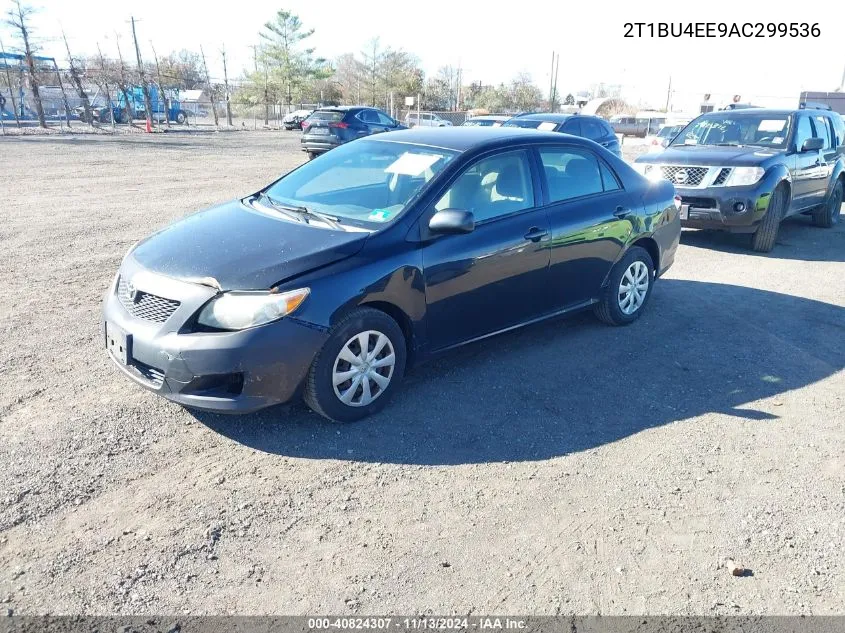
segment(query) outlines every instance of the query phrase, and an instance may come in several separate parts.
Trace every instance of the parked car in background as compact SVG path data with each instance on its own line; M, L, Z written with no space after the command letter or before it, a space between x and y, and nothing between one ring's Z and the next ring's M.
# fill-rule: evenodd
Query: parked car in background
M620 115L611 117L610 124L614 132L622 137L629 136L644 138L649 134L658 130L666 123L666 116L630 116Z
M313 110L301 109L290 113L285 116L282 121L283 125L286 130L301 129L302 122L313 113Z
M559 132L587 138L603 146L617 156L621 156L621 148L618 139L608 123L599 117L586 115L553 113L528 113L513 117L503 124L504 127L516 127Z
M406 127L379 109L359 106L337 106L317 109L301 124L303 132L301 139L301 149L312 159L318 155L345 143L371 134L406 129Z
M451 121L442 118L434 112L423 112L419 113L411 112L405 116L404 123L409 128L418 126L429 127L449 127L453 125Z
M648 146L647 151L651 152L663 150L685 126L683 123L676 125L665 125L658 130L657 133L648 135L644 138Z
M512 117L508 115L480 115L466 119L461 125L465 127L497 127L502 125L507 121L511 119Z
M640 156L634 166L648 178L667 179L674 184L682 200L682 226L752 234L752 249L767 253L775 245L780 223L786 217L797 214L811 215L815 224L822 227L831 227L839 222L845 184L845 124L838 114L829 110L814 109L782 110L751 108L707 113L697 118L682 130L662 153Z
M621 159L581 138L509 128L482 129L456 127L445 131L419 128L356 140L303 165L253 194L189 216L139 242L127 253L103 300L103 341L113 362L126 377L168 399L190 407L235 413L251 411L300 397L317 413L336 421L354 421L380 410L396 390L409 364L473 341L544 319L589 308L605 323L624 326L637 320L646 308L658 278L673 264L681 230L671 183L646 181ZM499 361L508 363L507 350L500 350Z

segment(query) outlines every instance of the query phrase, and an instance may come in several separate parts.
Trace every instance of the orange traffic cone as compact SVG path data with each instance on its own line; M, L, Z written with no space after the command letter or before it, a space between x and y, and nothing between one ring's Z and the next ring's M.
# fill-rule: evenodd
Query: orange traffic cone
M152 129L151 120L152 119L148 118L146 120L146 132L148 133L152 133Z

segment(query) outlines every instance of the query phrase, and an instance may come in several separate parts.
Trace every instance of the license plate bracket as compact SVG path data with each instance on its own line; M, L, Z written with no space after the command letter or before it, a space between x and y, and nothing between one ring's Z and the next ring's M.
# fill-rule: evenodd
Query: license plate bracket
M682 204L679 211L679 217L683 220L688 219L689 215L689 210L690 206L687 204Z
M128 365L132 357L131 350L132 336L120 328L110 323L106 322L105 327L106 347L109 353L119 362L124 365Z
M310 131L311 134L318 135L327 135L330 133L329 132L328 128L322 127L313 127Z

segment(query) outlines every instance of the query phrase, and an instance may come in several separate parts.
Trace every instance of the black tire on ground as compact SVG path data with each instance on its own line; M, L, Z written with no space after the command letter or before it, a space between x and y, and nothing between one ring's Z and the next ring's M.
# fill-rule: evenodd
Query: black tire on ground
M778 185L771 196L766 214L752 237L752 249L756 252L770 252L775 245L781 221L788 204L787 191L784 185Z
M605 323L616 326L627 325L635 321L643 311L650 297L655 283L654 264L650 254L644 248L637 246L632 246L625 255L613 268L609 276L607 285L601 291L598 303L594 305L594 312L598 319ZM646 267L648 274L648 285L645 291L645 296L640 305L631 314L626 314L620 305L620 288L623 278L628 271L636 262L642 262Z
M840 218L842 202L843 202L843 184L841 178L835 184L827 202L814 211L812 215L814 224L824 228L830 228L836 225Z
M402 330L394 319L385 313L375 309L365 307L356 309L348 314L332 328L329 338L314 359L306 379L304 398L307 405L317 413L332 421L343 423L357 421L382 409L387 403L403 378L406 360L406 343ZM336 361L342 349L354 336L369 331L374 331L387 335L395 357L392 374L386 388L366 406L351 406L343 403L335 392L333 377Z
M312 160L318 156L318 154L314 152L307 152L307 156L309 160Z
M176 122L179 124L185 124L187 121L187 114L183 111L179 111L176 116Z

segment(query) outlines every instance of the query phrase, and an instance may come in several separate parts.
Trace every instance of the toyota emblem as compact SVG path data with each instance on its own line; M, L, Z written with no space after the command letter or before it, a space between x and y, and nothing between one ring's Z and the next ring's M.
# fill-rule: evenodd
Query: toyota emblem
M687 182L688 178L688 172L684 169L680 169L675 173L674 178L675 182L679 184L683 184Z
M132 282L128 280L126 290L127 288L127 293L128 297L133 303L137 301L138 296L138 292L136 288Z

